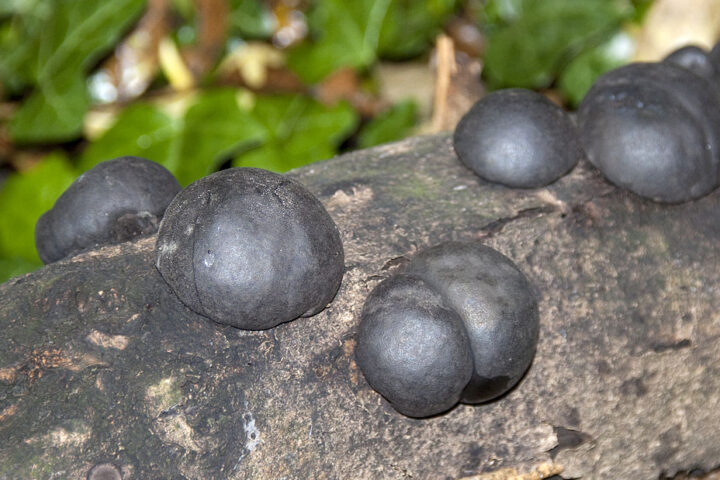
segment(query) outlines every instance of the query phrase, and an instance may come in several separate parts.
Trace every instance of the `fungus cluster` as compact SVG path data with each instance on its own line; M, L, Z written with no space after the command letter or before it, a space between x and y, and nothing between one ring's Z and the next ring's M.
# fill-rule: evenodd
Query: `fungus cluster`
M47 264L98 246L124 242L138 236L151 234L155 232L166 208L181 188L174 176L159 164L142 158L127 156L103 162L78 177L58 199L52 209L43 214L36 224L35 236L36 248L42 261Z
M337 227L320 202L300 184L281 175L257 168L235 168L221 171L198 180L179 193L168 207L159 231L157 245L157 267L162 276L181 300L191 309L220 323L251 330L267 329L302 316L310 316L319 312L332 300L340 285L344 271L343 248Z
M404 272L381 282L369 295L364 307L358 331L356 353L357 363L370 385L391 403L399 412L412 417L426 417L444 412L460 401L473 404L488 401L506 392L518 382L531 363L536 348L539 326L537 301L528 280L511 260L491 248L478 243L449 242L422 251L411 260Z
M674 51L661 62L631 64L611 71L600 77L585 96L577 112L577 131L566 113L536 92L520 89L500 90L487 96L475 104L459 123L454 133L454 146L460 160L482 178L511 187L534 188L549 184L568 172L583 154L612 182L639 195L659 202L680 203L703 196L720 185L720 42L710 53L696 46L687 46Z
M635 63L611 71L599 78L584 98L578 111L578 122L583 145L589 160L612 182L637 194L660 202L675 203L688 201L705 195L718 186L720 179L720 90L716 85L718 78L715 68L705 52L695 47L686 47L675 52L659 63Z

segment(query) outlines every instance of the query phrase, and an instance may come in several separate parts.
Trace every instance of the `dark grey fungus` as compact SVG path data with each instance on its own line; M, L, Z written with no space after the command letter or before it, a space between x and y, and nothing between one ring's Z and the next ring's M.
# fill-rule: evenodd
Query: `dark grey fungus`
M672 52L662 61L685 68L699 75L710 78L717 74L715 67L711 61L707 51L697 46L691 45L687 45Z
M122 476L120 471L117 467L112 464L108 463L104 463L102 464L98 464L92 467L89 471L86 477L86 480L122 480Z
M221 171L198 180L179 193L169 206L160 227L156 250L157 267L162 276L183 303L196 312L219 323L252 330L267 329L302 316L311 316L324 309L336 294L344 274L344 252L337 227L321 203L300 184L284 176L257 168L235 168Z
M367 298L358 331L356 354L357 362L369 384L389 401L396 410L410 417L426 417L444 412L460 401L473 404L489 401L508 391L520 380L532 361L537 344L539 325L537 301L529 281L511 260L491 248L478 243L449 242L422 251L413 258L403 272L380 283Z
M583 157L575 127L566 112L539 93L524 89L506 89L491 93L476 103L460 121L454 132L454 148L461 161L482 178L511 187L528 188L542 187L556 180L569 171Z
M127 156L103 162L78 177L58 199L52 209L43 214L36 224L35 233L36 248L42 261L47 264L99 246L124 242L141 235L148 235L154 233L167 206L181 188L174 176L159 164L142 158Z
M658 63L635 63L611 71L599 78L584 98L578 111L578 122L583 146L590 161L612 182L637 194L659 202L678 203L701 197L717 187L719 181L720 149L720 92L712 79L668 61Z

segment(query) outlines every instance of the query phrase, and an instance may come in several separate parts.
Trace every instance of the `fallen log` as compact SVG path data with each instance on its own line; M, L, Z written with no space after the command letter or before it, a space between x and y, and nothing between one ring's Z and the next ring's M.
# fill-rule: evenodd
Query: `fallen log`
M0 284L0 479L84 478L94 465L109 463L126 479L484 478L657 478L681 471L712 470L720 463L720 191L691 203L672 206L653 203L611 186L586 162L550 187L534 190L509 189L482 181L458 162L447 134L417 138L350 154L289 173L320 197L342 233L347 271L336 299L322 313L265 331L244 331L214 323L188 310L173 294L154 268L154 237L86 253ZM514 260L532 282L540 299L541 336L533 365L517 387L497 401L477 406L460 405L444 415L422 420L403 417L368 386L353 360L354 334L365 297L381 280L399 270L415 251L445 240L481 240Z

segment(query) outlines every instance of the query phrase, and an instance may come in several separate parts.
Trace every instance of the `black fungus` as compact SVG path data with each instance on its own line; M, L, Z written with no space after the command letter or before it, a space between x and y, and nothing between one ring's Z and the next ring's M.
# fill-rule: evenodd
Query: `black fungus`
M76 179L58 199L52 209L43 214L36 224L35 235L36 248L42 261L47 264L95 247L127 241L135 237L154 233L167 206L181 188L174 176L160 164L141 158L128 156L102 162Z
M718 168L720 164L720 95L712 80L669 62L657 63L634 63L612 71L599 78L587 94L578 111L578 122L583 146L590 161L611 181L619 186L656 201L671 203L683 202L703 196L718 185Z
M449 242L422 251L411 260L403 273L386 280L375 288L366 301L358 331L356 354L357 363L371 386L388 400L396 410L408 416L424 417L442 413L460 401L473 404L488 401L506 392L518 382L531 363L536 348L539 326L537 301L528 280L511 260L491 248L478 243Z
M104 463L102 464L98 464L91 468L87 475L86 480L121 480L122 476L118 468L113 465L109 463Z
M537 188L553 182L569 171L582 156L576 129L566 112L542 95L526 89L507 89L494 92L477 102L460 121L454 132L454 148L463 163L484 179L511 187L528 188Z
M672 52L662 61L685 68L699 75L711 78L717 74L714 66L705 50L697 46L691 45L687 45Z
M189 308L220 323L251 330L267 329L302 316L310 316L320 311L333 299L340 285L344 270L343 248L337 227L320 202L300 184L281 175L257 168L236 168L221 171L198 180L179 193L169 206L160 227L156 250L158 270L176 294Z

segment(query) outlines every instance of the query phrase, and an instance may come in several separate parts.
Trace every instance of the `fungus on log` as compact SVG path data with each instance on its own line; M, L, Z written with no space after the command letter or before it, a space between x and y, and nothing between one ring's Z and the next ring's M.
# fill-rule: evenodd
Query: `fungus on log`
M251 330L267 329L299 317L317 314L333 299L340 285L344 270L342 243L336 226L320 202L299 183L263 169L251 168L233 168L214 173L193 183L177 195L168 207L158 234L156 265L160 273L180 299L193 310L220 323Z
M155 268L155 237L96 250L54 264L0 286L0 478L84 478L95 464L112 463L126 478L405 478L457 478L495 472L494 478L512 478L512 472L542 478L557 473L566 478L656 478L683 470L711 470L720 464L720 317L716 306L720 305L720 191L683 205L660 205L614 187L585 162L547 188L517 191L482 181L457 160L448 135L415 138L306 167L288 174L318 196L336 222L344 243L346 272L340 291L329 307L315 316L264 331L245 331L212 322L188 309L175 296ZM461 405L440 416L419 420L401 416L366 383L354 360L354 337L365 298L382 280L394 274L417 250L450 240L479 240L513 259L539 293L540 332L534 361L520 385L498 400L482 405Z

